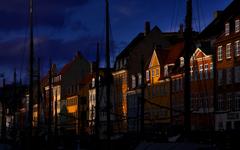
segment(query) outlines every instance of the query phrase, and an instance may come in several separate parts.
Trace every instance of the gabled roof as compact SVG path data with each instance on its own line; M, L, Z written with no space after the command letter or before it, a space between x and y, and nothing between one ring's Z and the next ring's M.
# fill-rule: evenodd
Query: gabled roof
M116 59L119 59L124 57L128 55L131 50L132 49L144 38L144 34L143 33L139 33L127 46L117 57Z
M82 54L78 51L76 55L73 60L63 66L64 67L60 70L59 75L63 75L64 74L69 70L76 60L80 58L84 58Z
M145 36L143 32L142 34L142 32L137 35L127 46L116 58L116 60L120 59L124 57L128 56L132 49L133 49L144 39L149 35L154 32L158 32L161 33L161 30L156 26L154 26L150 32L151 33L149 33L146 35Z
M240 1L238 0L233 0L233 2L222 11L220 15L217 17L201 32L199 36L199 39L209 38L213 36L217 36L222 33L220 32L223 31L224 31L224 25L225 21L228 21L229 19L234 17L240 14Z
M180 58L183 54L184 44L184 42L180 42L178 43L177 43L173 45L168 48L164 49L157 49L156 51L158 59L160 63L161 64L163 65L175 63L179 57Z

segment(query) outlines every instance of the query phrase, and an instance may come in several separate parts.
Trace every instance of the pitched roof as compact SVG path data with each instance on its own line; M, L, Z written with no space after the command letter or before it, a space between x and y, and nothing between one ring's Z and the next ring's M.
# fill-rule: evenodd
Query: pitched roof
M213 36L218 36L222 30L223 32L224 30L224 23L226 20L227 22L229 18L234 18L232 17L236 16L240 14L240 8L239 10L240 5L240 1L238 0L233 0L231 4L226 7L221 13L221 14L214 19L200 34L198 38L200 39L209 38Z
M146 35L143 34L145 33L140 33L128 44L126 48L123 48L125 49L121 52L120 53L117 57L116 60L122 58L122 57L126 57L131 51L133 49L144 39L146 38L144 37L149 37L147 36L154 32L159 31L157 32L161 32L161 30L156 26L154 26L150 32L151 33L149 33Z
M144 39L144 34L143 33L139 33L127 46L128 47L124 48L124 50L118 55L116 59L117 59L127 56L131 50L132 49L143 39Z
M62 75L66 73L71 67L77 59L82 58L84 58L82 54L78 51L76 55L73 60L63 66L64 67L60 70L59 74Z
M182 42L177 43L173 45L168 48L163 49L159 48L161 49L156 49L157 56L160 63L163 65L174 63L175 63L177 59L181 57L183 54L184 44L183 40Z

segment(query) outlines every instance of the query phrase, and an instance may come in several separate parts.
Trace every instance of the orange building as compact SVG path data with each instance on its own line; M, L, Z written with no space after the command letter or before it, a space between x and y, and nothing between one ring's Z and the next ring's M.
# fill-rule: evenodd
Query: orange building
M145 100L146 98L145 105L145 124L147 129L151 132L150 130L155 131L153 132L160 131L167 131L167 129L171 123L172 119L171 118L171 77L170 79L168 70L170 70L174 65L174 64L182 53L183 46L183 42L180 42L174 45L164 49L159 47L158 47L154 50L146 71L146 77L147 85L145 91Z
M191 87L191 102L191 124L192 130L209 130L214 128L214 124L213 90L213 68L212 55L206 55L201 49L197 48L193 54L190 60ZM179 66L175 67L171 75L172 85L172 103L173 125L183 126L184 120L184 114L183 116L184 108L184 58L180 56L179 62Z

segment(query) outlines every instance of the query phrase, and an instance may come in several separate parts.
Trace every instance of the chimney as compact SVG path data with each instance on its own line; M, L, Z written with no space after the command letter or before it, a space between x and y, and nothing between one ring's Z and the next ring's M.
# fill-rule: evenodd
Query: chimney
M144 34L145 36L149 34L150 32L150 23L151 22L147 21L145 23L145 30Z
M182 33L184 32L184 25L182 24L180 24L179 29L180 30L177 32Z
M220 10L214 12L214 19L218 18L222 13L224 11L218 11Z
M76 59L80 57L81 57L81 53L82 52L78 51L77 52L75 55L74 59Z

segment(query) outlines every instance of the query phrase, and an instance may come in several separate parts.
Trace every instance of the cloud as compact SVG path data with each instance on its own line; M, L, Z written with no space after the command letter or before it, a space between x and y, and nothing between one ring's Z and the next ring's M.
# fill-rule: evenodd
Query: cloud
M72 14L71 13L71 9L72 9L76 7L87 5L90 0L43 0L39 1L34 1L34 23L39 26L46 26L55 28L58 27L62 27L64 24L65 18ZM2 1L0 7L0 18L1 22L0 27L0 31L4 32L20 30L27 27L28 25L28 19L29 15L28 10L28 3L25 1L13 0L9 0L11 1Z

